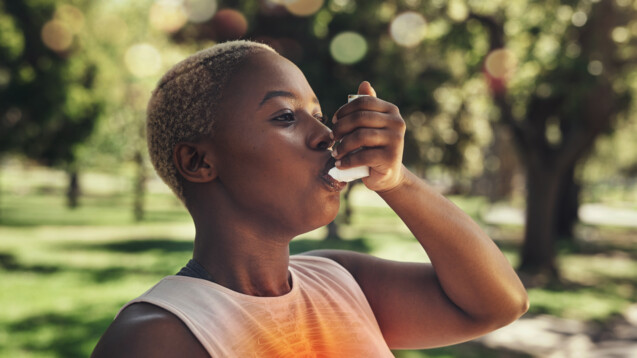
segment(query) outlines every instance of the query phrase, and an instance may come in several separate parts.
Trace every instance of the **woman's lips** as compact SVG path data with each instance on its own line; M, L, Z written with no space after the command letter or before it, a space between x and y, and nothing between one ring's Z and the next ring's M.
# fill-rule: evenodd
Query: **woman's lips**
M331 156L327 161L325 165L324 169L321 173L320 176L322 180L331 191L341 191L347 184L347 183L339 181L335 179L328 174L327 174L330 169L334 167L335 159Z
M329 175L324 173L321 177L323 181L331 191L341 191L347 184L348 183L338 181L333 178Z

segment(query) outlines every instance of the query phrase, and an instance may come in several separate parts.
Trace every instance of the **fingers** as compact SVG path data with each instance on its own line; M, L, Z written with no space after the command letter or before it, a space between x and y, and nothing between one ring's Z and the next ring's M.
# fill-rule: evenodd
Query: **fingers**
M335 159L340 159L361 148L367 148L388 147L393 145L394 143L402 141L402 134L398 132L384 129L372 128L360 128L343 138L338 145L333 148L332 155Z
M361 97L348 104L337 111L334 118L338 118L337 120L333 120L334 124L332 129L335 137L338 140L359 128L386 128L400 131L404 129L405 124L396 106L390 103L371 97Z
M366 148L341 158L337 160L336 165L339 168L345 169L358 166L367 166L373 168L377 171L381 167L388 167L394 154L386 150L386 148L381 147L377 148Z
M391 103L382 100L372 96L363 96L365 97L360 97L342 106L337 110L332 118L332 122L336 124L344 118L353 113L359 111L367 111L390 114L394 113L395 114L400 113L397 107Z
M340 139L354 131L358 128L385 128L390 125L391 119L387 114L370 111L358 111L350 114L333 126L332 130L336 139Z
M376 92L368 81L364 81L359 85L357 93L360 95L367 95L375 97L377 97Z

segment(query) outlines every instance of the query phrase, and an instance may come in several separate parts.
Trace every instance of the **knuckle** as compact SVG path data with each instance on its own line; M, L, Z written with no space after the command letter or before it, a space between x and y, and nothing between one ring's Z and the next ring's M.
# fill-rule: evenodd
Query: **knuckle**
M364 117L364 112L360 111L356 111L351 114L353 122L360 122Z
M406 129L406 123L402 117L398 116L396 120L395 121L398 128L403 130Z
M362 130L358 130L352 133L352 139L357 142L357 143L362 141L366 135L366 133Z

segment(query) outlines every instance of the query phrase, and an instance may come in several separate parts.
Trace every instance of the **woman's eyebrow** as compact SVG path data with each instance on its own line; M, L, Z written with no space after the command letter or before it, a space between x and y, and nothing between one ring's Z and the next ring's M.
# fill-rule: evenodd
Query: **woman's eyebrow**
M296 99L296 97L293 93L285 91L269 91L264 97L260 103L259 106L260 107L266 102L270 99L277 97L284 97L292 99Z
M276 91L270 91L267 93L259 104L259 107L263 106L263 104L269 100L276 97L284 97L296 100L297 98L293 93L286 91L278 90L274 90ZM315 96L312 100L312 101L317 104L319 103L318 99Z

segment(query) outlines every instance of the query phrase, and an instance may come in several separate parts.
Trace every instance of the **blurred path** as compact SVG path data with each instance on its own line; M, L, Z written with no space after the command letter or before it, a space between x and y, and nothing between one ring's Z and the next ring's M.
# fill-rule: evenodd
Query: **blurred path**
M602 325L560 318L548 315L526 316L508 326L474 341L480 344L514 354L529 355L533 357L554 358L637 358L637 302L628 308L624 314ZM618 207L599 204L585 204L580 207L579 214L580 221L585 224L629 228L637 228L637 208L633 206ZM486 224L501 225L524 225L524 210L512 207L496 205L484 212L482 218Z
M613 207L602 204L582 204L579 210L579 217L581 222L585 224L596 225L603 225L632 228L637 228L637 208L625 207L626 208ZM524 225L524 210L508 206L495 205L482 215L485 223L499 225L505 224Z
M574 320L564 319L546 315L522 318L510 325L478 339L475 341L491 348L517 353L528 354L533 357L556 358L637 358L637 304L633 304L623 315L604 327L595 326Z

